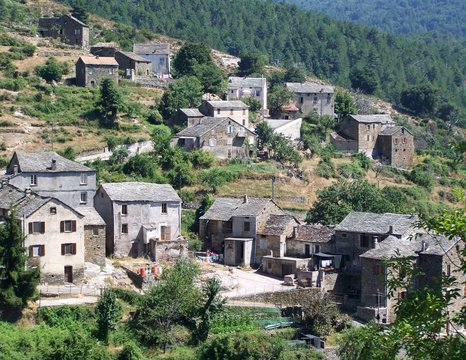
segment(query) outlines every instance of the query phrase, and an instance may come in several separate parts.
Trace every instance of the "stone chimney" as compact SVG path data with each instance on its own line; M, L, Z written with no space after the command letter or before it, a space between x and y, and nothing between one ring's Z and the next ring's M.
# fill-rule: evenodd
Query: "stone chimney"
M246 204L248 203L248 197L249 196L245 195L243 197L243 203Z
M26 196L30 196L31 194L31 189L30 188L26 188L25 190L25 194Z
M56 170L56 159L52 159L51 164L51 170Z
M393 234L393 225L390 225L389 227L388 234Z
M16 175L18 174L19 167L16 163L13 167L13 174Z
M424 240L422 240L421 245L421 252L425 252L426 251L428 247L426 241Z
M379 247L379 239L380 238L376 237L374 239L374 249L378 249Z

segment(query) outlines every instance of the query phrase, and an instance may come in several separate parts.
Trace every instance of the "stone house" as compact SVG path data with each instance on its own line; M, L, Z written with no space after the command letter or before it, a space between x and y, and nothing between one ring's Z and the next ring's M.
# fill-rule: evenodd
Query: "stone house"
M270 199L266 198L250 198L246 195L242 198L217 198L213 204L205 214L199 219L199 236L204 242L206 248L218 253L224 254L224 261L226 265L243 265L247 266L260 263L260 256L256 250L261 247L257 243L260 235L264 230L268 220L273 215L285 215L282 209Z
M217 158L224 159L249 157L249 145L255 145L255 134L244 126L231 118L204 117L190 123L194 125L189 126L176 134L172 140L172 145L180 147L187 151L202 149L213 153Z
M114 42L100 42L91 46L90 51L91 54L95 56L104 57L115 57L116 52L120 50L119 46Z
M301 133L302 117L297 119L267 119L265 120L270 127L274 133L282 135L290 141L296 143L300 141L301 137Z
M200 122L198 121L206 116L200 112L197 108L180 108L167 120L167 124L173 126L185 127L189 127L193 126Z
M93 207L83 207L78 209L84 216L84 239L85 261L96 264L100 266L105 266L106 223Z
M442 236L431 234L420 234L407 239L402 239L390 236L376 247L361 255L361 304L357 308L357 316L367 321L375 321L381 323L392 323L395 319L395 307L399 299L404 297L406 292L411 289L400 289L390 297L387 290L387 281L394 275L387 269L385 261L389 260L396 256L400 256L411 259L413 266L418 268L422 274L417 277L412 286L419 289L429 286L440 286L442 275L453 275L457 277L456 286L460 288L461 296L453 301L449 306L450 311L459 311L463 303L463 292L465 276L462 272L453 272L459 262L460 253L462 246L460 239L448 239Z
M161 43L155 44L143 44L139 43L133 45L133 52L138 55L150 61L152 68L152 73L156 74L159 78L166 78L170 77L170 45Z
M392 166L405 169L409 168L413 165L414 145L414 136L409 130L401 126L392 126L381 131L378 137L377 144L378 155L382 162L388 163Z
M321 116L324 115L334 116L334 87L310 82L306 82L304 83L286 83L286 88L294 94L294 105L299 109L302 114L307 115L312 113L316 113Z
M145 58L141 56L131 52L116 51L115 55L115 59L118 63L119 69L124 71L126 75L135 76L146 76L146 77L151 75L151 62Z
M89 50L89 27L78 19L70 15L65 15L55 18L39 18L38 31L39 34L44 37L49 37L59 39L65 44L78 46L85 50Z
M37 152L33 153L19 152L15 152L12 157L6 169L5 178L12 185L22 190L29 188L39 195L56 198L73 207L93 206L93 199L96 187L96 171L83 165L65 158L54 152Z
M298 107L297 107L293 104L289 104L287 105L283 105L278 109L274 115L278 118L284 119L287 120L292 119L296 119L300 117L300 111Z
M166 255L178 256L186 249L186 242L181 237L181 200L174 189L170 185L135 182L125 182L123 183L112 183L102 184L97 191L94 200L96 209L107 225L106 236L106 256L112 255L118 258L129 256L149 256L156 262Z
M200 112L209 117L228 117L234 120L238 123L247 128L249 127L249 107L241 101L237 100L233 101L205 101L199 108Z
M109 78L118 83L118 72L119 68L118 63L113 57L85 56L81 56L75 64L76 80L76 85L83 87L95 87L100 85L103 79Z
M256 98L260 102L261 106L261 113L264 117L268 115L267 100L267 82L266 78L234 77L229 77L227 85L228 88L227 93L227 101L244 100L250 97Z

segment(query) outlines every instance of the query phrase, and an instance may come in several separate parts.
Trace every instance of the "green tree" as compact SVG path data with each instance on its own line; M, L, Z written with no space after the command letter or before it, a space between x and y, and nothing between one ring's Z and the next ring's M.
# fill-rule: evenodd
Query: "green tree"
M293 93L289 90L282 86L277 86L272 88L267 97L268 101L268 105L270 112L272 116L276 116L280 113L282 105L289 105L293 97Z
M265 121L260 123L256 126L256 127L255 131L257 136L257 145L260 150L262 150L270 145L273 137L274 135L272 128Z
M357 66L350 74L350 79L353 89L362 91L363 93L372 94L378 89L378 79L377 75L373 69L366 67L362 68Z
M202 101L202 94L203 86L197 78L193 76L185 76L170 84L163 95L159 106L159 110L165 120L169 118L180 108L189 108L198 107Z
M107 344L110 331L115 330L118 322L122 316L122 306L116 297L115 293L110 289L104 289L103 293L99 299L96 306L96 314L98 330L100 338Z
M81 0L73 0L71 3L72 10L71 14L78 19L84 23L88 23L88 18L89 16L87 10L83 1Z
M287 68L287 70L284 75L284 82L287 82L302 83L306 81L306 76L305 69L302 68L304 67L298 66L291 66Z
M257 51L252 51L241 55L239 64L238 65L238 74L241 76L249 76L254 74L257 75L262 75L263 69L267 62L267 57L263 54Z
M249 106L249 111L252 113L257 113L261 108L261 104L259 100L256 97L250 96L245 99L243 99L243 102L247 105Z
M52 83L53 81L57 82L61 81L63 75L68 73L68 67L66 63L57 61L54 57L49 57L44 65L37 66L35 69L35 73L49 83Z
M357 114L357 108L351 96L347 91L338 89L335 94L335 112L338 116L338 120L341 121L346 117L351 114Z
M220 167L210 169L206 170L200 173L199 178L201 183L211 188L212 192L216 193L219 187L223 185L231 179L231 176L228 170L223 169Z
M74 161L76 157L76 153L74 149L70 146L68 146L62 151L58 151L59 154L64 157L70 160Z
M195 68L200 65L213 65L213 60L211 56L211 51L205 44L201 43L189 43L189 42L182 46L174 58L172 63L174 71L177 77L190 76L194 76L196 72Z
M21 232L19 222L16 217L16 211L12 211L11 215L7 217L5 223L0 226L0 316L5 317L16 316L20 310L26 306L28 301L36 295L36 288L39 283L39 268L30 268L26 269L26 263L27 259L26 250L23 246L24 242L24 238Z
M206 93L221 94L227 89L226 82L224 75L222 71L218 66L213 63L207 64L199 64L194 66L193 71L194 69L193 75L199 80L203 87L203 92Z
M157 168L155 159L151 156L147 154L137 154L132 157L124 164L123 168L123 172L128 175L132 175L149 179L153 179L157 172Z
M172 137L172 133L169 127L165 125L157 125L153 127L152 138L154 145L154 152L156 156L162 156L162 161L166 161L166 157L170 152L170 142Z
M407 108L413 112L418 115L433 115L438 107L440 98L438 90L431 85L426 83L423 84L409 87L401 92L400 101L403 107Z
M96 106L100 112L103 116L111 121L111 125L113 126L118 114L124 107L123 99L121 93L113 80L109 78L106 78L102 80L100 87L100 96L98 102L97 100Z

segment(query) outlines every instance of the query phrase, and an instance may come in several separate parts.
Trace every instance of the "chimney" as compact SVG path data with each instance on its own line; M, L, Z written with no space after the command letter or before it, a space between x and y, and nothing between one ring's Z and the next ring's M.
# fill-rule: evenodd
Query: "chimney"
M249 196L245 195L243 197L243 203L246 204L248 203L248 197Z
M390 225L389 227L388 234L393 234L393 225Z
M16 175L18 174L18 171L19 167L17 164L13 166L13 174Z
M422 240L421 245L421 252L422 252L426 251L428 247L426 241L424 240Z
M30 196L31 194L31 189L30 188L26 188L25 190L25 194L26 196Z
M374 249L378 249L379 247L379 241L378 237L375 237L374 240Z
M51 170L56 170L56 159L52 159L51 164Z

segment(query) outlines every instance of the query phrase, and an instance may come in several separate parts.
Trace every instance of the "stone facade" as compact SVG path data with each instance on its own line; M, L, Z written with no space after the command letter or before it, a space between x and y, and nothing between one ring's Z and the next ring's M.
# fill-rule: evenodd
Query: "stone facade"
M378 138L377 147L379 156L383 162L385 162L395 167L407 169L411 167L413 163L414 147L414 137L405 127L395 127L392 129L388 129L380 134Z
M321 116L324 115L334 116L334 89L330 86L313 83L307 82L309 83L286 83L286 88L294 94L294 105L300 110L301 114L308 115L312 113L316 113Z
M152 68L152 72L159 77L164 78L170 77L170 44L165 44L160 43L158 44L133 44L133 52L138 55L150 61Z
M137 76L150 76L152 71L151 62L148 60L136 54L127 52L117 51L115 54L115 59L118 63L120 70L126 71L130 70Z
M99 43L92 45L90 49L90 53L95 56L104 57L115 57L116 52L120 50L117 44L113 42L109 42L107 43Z
M247 128L249 127L249 107L241 101L238 100L234 101L206 101L199 107L199 111L208 117L212 117L223 118L227 117L233 119L239 124Z
M84 235L85 261L93 263L101 266L105 266L105 243L106 225L84 225Z
M38 32L42 36L60 39L65 44L78 46L85 50L89 50L89 27L71 15L64 15L58 18L40 18Z
M282 277L286 275L295 274L297 273L299 269L307 269L309 265L310 259L303 258L281 257L268 256L264 256L262 259L262 271L268 274L280 277Z
M261 105L261 112L263 116L268 116L267 99L267 82L266 78L255 78L229 77L228 82L227 99L228 101L239 100L244 100L250 97L257 99Z
M106 57L97 57L81 56L76 63L75 67L76 69L76 85L83 87L96 87L100 85L103 79L109 78L118 83L118 64L114 58Z

